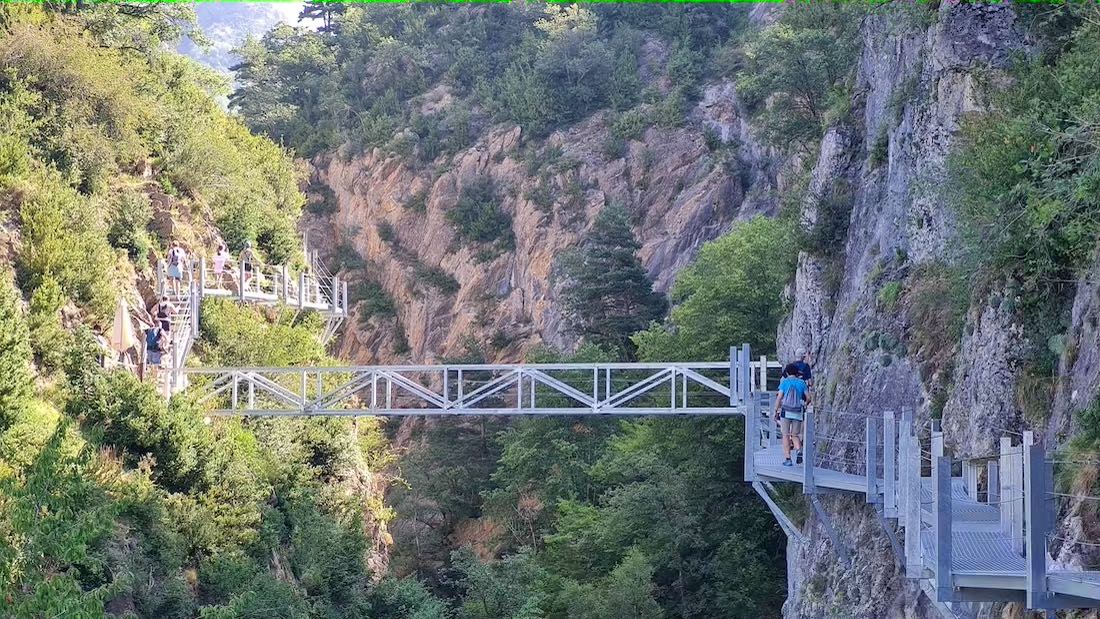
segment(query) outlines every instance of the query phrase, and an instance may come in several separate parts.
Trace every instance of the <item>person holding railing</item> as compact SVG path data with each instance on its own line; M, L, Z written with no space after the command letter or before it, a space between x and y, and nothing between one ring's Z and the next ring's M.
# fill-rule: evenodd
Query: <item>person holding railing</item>
M776 401L774 417L775 421L779 422L782 435L782 447L785 459L782 465L789 467L797 463L798 454L802 449L801 435L803 422L807 407L811 401L806 381L801 377L801 370L794 362L786 366L783 371L784 377L780 383ZM794 458L792 459L792 445Z

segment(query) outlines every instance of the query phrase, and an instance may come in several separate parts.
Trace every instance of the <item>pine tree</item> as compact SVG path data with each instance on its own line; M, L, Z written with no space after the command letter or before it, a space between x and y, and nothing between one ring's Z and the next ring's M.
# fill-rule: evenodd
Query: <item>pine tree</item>
M615 347L631 358L635 349L630 339L631 335L663 317L667 307L664 297L653 290L652 283L636 254L640 246L631 229L629 215L623 207L609 206L599 214L581 248L571 252L563 258L563 268L566 278L564 298L566 320L572 330L592 343Z
M301 21L308 19L318 19L322 20L322 26L318 28L318 31L323 33L334 34L339 31L339 24L334 21L335 16L343 14L346 10L347 5L324 0L309 0L304 3L302 11L298 14L298 20Z
M17 411L26 404L33 394L33 381L30 371L31 348L29 343L28 328L15 289L7 279L0 275L0 430L9 424Z

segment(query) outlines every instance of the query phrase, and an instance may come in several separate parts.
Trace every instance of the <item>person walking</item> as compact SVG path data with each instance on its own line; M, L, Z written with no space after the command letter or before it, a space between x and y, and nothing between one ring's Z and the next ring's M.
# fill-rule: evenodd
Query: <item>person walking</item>
M780 425L784 458L783 466L793 466L797 461L798 455L802 448L801 434L806 408L811 402L806 381L802 378L800 369L794 362L784 368L784 377L780 383L776 403L774 418Z
M168 252L167 258L168 262L167 271L168 281L171 287L173 295L179 296L185 270L188 268L187 263L187 253L178 241L174 241Z
M161 330L165 333L170 333L171 329L171 321L176 311L168 296L164 295L154 307L152 312L158 321Z
M221 289L224 285L224 276L230 257L228 250L224 243L219 243L217 251L213 258L213 263L216 286Z
M244 273L244 280L241 284L242 290L247 291L247 287L250 281L253 277L254 271L257 271L260 265L259 259L255 251L253 250L251 242L245 242L245 248L241 253L239 257Z

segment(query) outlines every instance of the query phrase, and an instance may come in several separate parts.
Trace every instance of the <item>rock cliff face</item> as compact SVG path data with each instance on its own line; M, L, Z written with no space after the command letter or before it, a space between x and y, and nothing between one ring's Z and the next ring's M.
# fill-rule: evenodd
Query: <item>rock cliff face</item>
M606 146L610 135L607 115L597 115L565 131L525 144L519 127L497 127L470 148L436 164L424 166L377 149L350 159L334 157L316 162L318 180L332 189L339 205L330 222L313 222L313 238L331 252L340 244L350 244L368 264L366 276L378 281L395 302L397 315L348 330L337 351L344 358L363 362L386 361L405 355L422 361L462 352L467 336L508 343L486 353L501 359L514 359L539 341L567 349L575 340L562 323L555 277L556 257L579 241L601 208L611 203L627 206L636 217L636 233L642 245L640 256L659 290L668 290L677 271L691 261L701 244L723 234L737 218L776 211L777 178L766 149L754 138L730 82L711 84L682 127L650 127L616 153ZM484 248L462 246L445 214L457 204L463 188L483 177L491 177L502 209L511 216L515 248L487 261L479 254ZM442 269L460 284L454 293L428 287L417 280L418 269ZM408 352L393 353L398 329L407 335Z
M1027 50L1028 38L1011 7L943 4L934 14L900 12L867 16L861 28L863 43L853 100L856 130L831 130L822 141L803 213L804 224L813 225L824 197L850 197L846 242L839 256L802 255L792 291L793 312L780 331L780 355L791 355L797 346L816 353L818 417L830 432L860 437L864 415L878 415L885 410L915 409L918 422L926 423L943 384L951 385L942 412L947 443L961 456L991 453L1003 429L1018 430L1020 419L1014 397L1023 337L1011 314L989 304L969 311L963 343L952 353L955 367L931 361L912 336L907 304L898 301L898 286L907 275L951 261L955 225L942 188L945 159L965 117L984 109L979 79L996 79L1015 53ZM806 544L789 548L791 595L784 610L787 617L928 617L940 615L912 584L902 578L882 529L871 507L838 497L823 504L853 556L850 569L839 564L820 521L810 518ZM839 448L830 456L853 457ZM999 608L980 608L985 617Z

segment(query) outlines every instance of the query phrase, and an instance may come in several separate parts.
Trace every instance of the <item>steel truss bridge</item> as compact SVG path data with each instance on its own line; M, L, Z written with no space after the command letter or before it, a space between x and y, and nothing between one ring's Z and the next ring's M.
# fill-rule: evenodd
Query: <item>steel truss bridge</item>
M254 416L545 415L740 415L743 404L731 395L731 365L727 362L709 363L635 363L511 364L284 368L200 368L184 370L200 402L210 404L213 414ZM769 371L777 378L780 364L763 360L751 363L743 379L766 387Z

